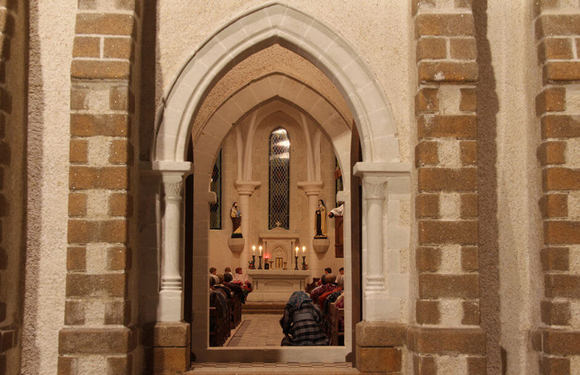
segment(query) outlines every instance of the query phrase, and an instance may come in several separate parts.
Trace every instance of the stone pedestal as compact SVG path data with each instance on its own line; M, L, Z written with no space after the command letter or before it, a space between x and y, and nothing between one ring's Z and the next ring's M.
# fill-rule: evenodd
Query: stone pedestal
M403 347L406 343L407 331L407 326L398 323L380 322L369 322L361 321L356 326L356 354L355 365L362 374L369 373L375 374L380 373L390 374L391 373L400 373L402 370L402 351Z
M245 239L241 237L237 237L239 238L229 238L228 241L228 246L232 252L237 253L239 253L243 251L245 243Z
M149 358L152 362L150 366L153 370L153 375L171 375L180 374L188 370L190 366L190 328L188 323L178 322L180 323L157 323L152 329L151 336L152 352Z
M313 241L313 248L316 253L321 253L319 254L325 253L328 249L330 244L330 240L327 238L314 238Z

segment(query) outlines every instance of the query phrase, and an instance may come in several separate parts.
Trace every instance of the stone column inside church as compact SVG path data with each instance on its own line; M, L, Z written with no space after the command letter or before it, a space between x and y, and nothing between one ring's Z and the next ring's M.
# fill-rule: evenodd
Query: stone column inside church
M248 268L249 255L250 247L248 241L248 235L250 226L249 224L251 219L252 219L250 207L250 198L254 192L260 185L261 183L257 181L236 181L235 186L239 196L239 205L242 217L241 225L242 235L244 239L244 247L240 255L240 266L246 273Z
M315 273L311 275L315 277L318 270L318 257L314 250L313 240L315 233L315 213L320 195L323 185L323 181L307 181L303 182L299 182L297 186L304 191L308 199L308 216L309 224L308 239L300 239L305 242L302 244L308 247L310 255L308 261L309 269L315 271Z

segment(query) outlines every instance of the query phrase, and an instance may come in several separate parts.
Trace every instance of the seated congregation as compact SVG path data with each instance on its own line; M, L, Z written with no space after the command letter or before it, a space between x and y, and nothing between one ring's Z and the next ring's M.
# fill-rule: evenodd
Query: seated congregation
M312 282L306 286L305 290L294 291L289 298L284 307L279 322L280 326L276 332L271 332L272 336L279 336L281 330L284 338L280 341L280 346L309 346L344 345L344 269L340 269L338 277L332 274L331 268L325 268L325 274L318 278L314 278ZM237 268L234 275L227 266L223 275L217 275L216 270L213 266L210 270L210 347L227 346L233 336L241 333L240 327L243 320L242 313L242 306L246 301L248 295L252 290L252 285L243 274L241 268ZM257 333L244 331L243 334L250 335Z

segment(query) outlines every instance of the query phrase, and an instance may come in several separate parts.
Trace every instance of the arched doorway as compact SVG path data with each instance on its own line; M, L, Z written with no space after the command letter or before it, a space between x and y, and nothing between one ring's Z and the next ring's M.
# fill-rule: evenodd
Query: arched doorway
M231 129L234 123L256 105L285 94L280 88L295 85L290 77L278 81L275 75L260 76L246 88L253 100L244 102L243 89L231 94L230 99L240 95L235 101L224 101L203 120L198 120L204 116L204 104L211 95L212 90L230 69L259 51L275 45L297 54L314 66L333 84L351 114L352 121L346 121L347 125L355 123L361 136L362 162L355 165L354 172L361 176L364 201L362 206L363 280L363 319L369 321L399 320L399 312L382 308L391 300L385 283L383 241L383 204L386 198L388 179L407 175L410 166L400 163L398 144L394 123L388 106L381 91L364 65L349 46L328 28L300 12L279 4L272 4L256 10L238 19L214 35L188 62L176 80L167 99L157 136L153 158L155 168L162 173L166 193L190 170L190 163L185 162L185 147L191 135L194 140L194 182L200 180L200 192L207 188L199 177L207 175L221 141ZM183 299L178 261L182 245L180 234L172 225L181 222L181 212L166 198L165 221L163 236L161 284L158 321L182 320L181 304ZM336 107L329 114L323 100L316 100L316 90L308 97L308 84L298 90L288 90L286 99L304 110L320 124L333 141L334 148L350 150L350 140L337 131ZM193 275L202 283L207 280L207 253L193 253ZM195 337L207 337L207 323L194 324L191 334ZM220 355L207 350L207 345L200 340L200 358L209 360ZM207 230L207 221L202 218L194 223L194 232L201 233ZM255 187L249 178L238 185L249 195ZM207 299L199 293L199 315L207 310ZM352 350L352 341L346 340L345 348L335 355L339 358ZM350 170L350 156L345 154L340 164ZM201 243L196 249L208 248L202 244L206 240L203 235L196 237ZM276 351L274 360L287 360ZM350 243L347 239L345 253L350 255ZM350 228L350 222L345 217L345 227Z

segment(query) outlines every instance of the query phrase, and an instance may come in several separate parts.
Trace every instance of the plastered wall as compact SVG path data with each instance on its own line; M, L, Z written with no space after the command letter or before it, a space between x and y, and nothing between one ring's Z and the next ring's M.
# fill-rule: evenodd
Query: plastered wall
M77 1L71 0L30 2L30 26L28 128L27 170L28 182L27 229L26 289L25 293L22 373L34 375L39 374L56 374L58 354L58 330L63 326L66 266L69 129L70 68Z
M371 71L384 90L387 100L391 106L397 126L402 161L410 161L410 130L408 125L413 117L413 69L411 52L410 3L394 0L375 2L355 2L347 0L335 1L316 1L298 0L280 2L304 12L328 26L351 45ZM219 6L202 0L190 1L182 0L168 2L158 1L157 23L158 57L156 107L168 92L173 81L181 68L196 50L215 33L234 19L249 11L269 2L257 0L247 1L235 0L220 1ZM365 18L363 25L358 21Z

